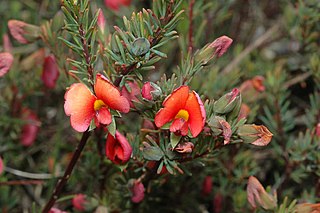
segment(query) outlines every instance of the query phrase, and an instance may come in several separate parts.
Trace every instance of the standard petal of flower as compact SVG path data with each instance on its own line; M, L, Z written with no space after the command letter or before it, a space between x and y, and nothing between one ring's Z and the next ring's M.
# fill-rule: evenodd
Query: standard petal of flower
M194 90L193 92L189 94L188 99L186 103L185 109L189 112L189 119L188 121L190 130L193 137L195 137L201 132L204 127L206 117L206 113L202 102L200 98L196 92Z
M130 109L130 105L127 99L123 96L121 96L120 91L113 85L109 82L110 81L100 74L97 74L96 78L96 82L94 86L94 89L97 97L100 99L112 109L120 111L126 113L128 113Z
M105 125L109 125L112 121L112 117L110 112L108 108L104 107L102 107L97 113L96 111L96 116L98 120L98 122Z
M11 67L13 62L13 58L12 54L8 53L4 52L6 53L0 53L0 77L1 77L7 73L9 71Z
M65 101L64 108L66 115L70 116L71 125L75 130L79 132L83 132L86 131L89 126L91 121L93 118L95 114L94 107L94 103L96 99L96 98L91 92L84 84L80 83L76 83L72 85L71 86L65 94Z
M182 109L185 107L188 96L189 90L188 86L182 86L172 92L172 94L167 97L163 103L164 108L159 111L158 112L155 117L155 123L157 127L161 127L165 124L172 120L176 116L180 109Z

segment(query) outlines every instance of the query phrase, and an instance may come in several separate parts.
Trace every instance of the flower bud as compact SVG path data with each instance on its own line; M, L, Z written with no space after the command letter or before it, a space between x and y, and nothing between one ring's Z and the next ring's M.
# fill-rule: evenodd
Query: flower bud
M83 211L85 210L86 196L83 194L78 194L74 196L72 200L72 204L75 209L79 211Z
M191 153L193 151L194 145L192 142L181 142L183 143L179 143L174 149L176 151L180 153Z
M264 81L264 77L260 76L256 76L253 78L245 81L240 85L239 89L242 95L244 101L245 100L247 102L254 102L258 100L261 96L261 93L265 91Z
M205 196L209 195L211 193L213 184L212 183L212 177L210 176L206 176L204 180L203 179L202 188L202 194Z
M37 136L39 129L39 127L41 124L36 114L31 110L27 108L24 108L22 111L22 118L25 122L25 123L22 128L22 131L20 137L20 141L23 146L31 146L34 142Z
M130 105L131 108L135 108L134 103L135 102L139 102L138 98L135 96L138 96L140 93L140 88L137 82L136 81L132 82L130 80L127 84L127 86L123 86L121 90L121 95L125 97L129 101Z
M12 54L6 52L4 53L0 53L0 77L4 76L10 69L13 63L14 58L13 58Z
M132 192L131 201L134 203L140 203L144 198L145 187L144 186L140 180L134 180L131 187L130 188L131 194Z
M26 23L22 21L16 20L10 20L8 21L8 25L11 35L20 43L25 44L30 43L36 40L40 37L40 27Z
M233 41L232 39L226 36L221 36L212 42L208 47L215 48L214 56L220 57L225 53L232 43Z
M7 33L3 34L3 48L5 52L10 52L11 54L12 50L12 45L9 37Z
M232 132L230 124L223 118L218 116L214 116L210 118L208 124L212 131L214 136L218 136L218 135L222 134L224 138L224 145L230 143L230 139L232 135Z
M98 20L97 19L97 24L99 28L102 33L103 35L105 31L106 21L105 17L103 13L102 9L99 9Z
M299 213L319 213L320 211L320 203L313 204L309 203L304 203L296 205L295 210L294 212Z
M275 208L277 206L277 202L275 197L267 193L264 188L258 180L258 179L253 176L250 176L248 181L247 188L247 198L249 203L254 209L260 206L265 209L267 210L271 210Z
M129 6L131 4L131 0L104 0L105 6L112 10L117 11L119 10L121 6Z
M147 82L143 85L142 90L142 97L148 100L150 100L150 101L155 99L159 97L162 93L162 91L160 87L156 84L152 82Z
M213 199L213 205L214 213L218 213L222 212L223 204L223 195L219 193L215 194L215 195Z
M52 55L50 55L46 57L44 61L42 73L41 79L46 87L51 89L55 87L57 79L58 79L59 75L59 69L56 62L55 57Z
M235 109L237 109L237 106L241 104L241 95L239 89L235 88L232 91L226 94L219 99L214 103L214 111L220 114L226 114L234 110ZM240 111L240 106L239 109Z
M54 207L50 209L49 212L50 213L68 213L57 208L54 208Z
M250 143L257 146L265 146L269 144L271 140L273 135L266 127L262 125L246 124L247 125L240 126L238 130L238 134L242 140L246 143Z
M106 155L113 163L118 164L124 164L129 161L130 158L132 153L132 148L126 138L117 131L116 132L115 137L113 136L109 133L106 141Z
M318 123L316 127L315 134L317 137L320 137L320 123Z
M0 175L1 175L4 169L4 166L2 158L0 156Z

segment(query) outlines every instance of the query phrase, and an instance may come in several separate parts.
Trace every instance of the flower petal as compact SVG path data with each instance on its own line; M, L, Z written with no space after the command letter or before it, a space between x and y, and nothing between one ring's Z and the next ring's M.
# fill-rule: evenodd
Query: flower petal
M187 86L181 86L175 90L164 100L163 104L164 108L160 109L156 115L155 118L155 123L157 127L161 127L173 119L179 111L179 110L184 108L186 104L187 98L188 100L189 87Z
M108 108L104 107L103 107L98 111L96 113L96 117L98 120L98 122L104 125L109 125L112 121L112 117L110 112Z
M100 99L112 109L120 111L126 113L128 113L130 109L130 105L127 99L123 96L121 96L120 91L113 85L109 82L109 80L102 75L101 74L97 74L96 78L96 82L94 86L95 93L98 98Z
M116 164L123 164L127 162L130 158L132 153L132 148L126 138L117 131L116 132L115 137L114 137L110 134L109 133L106 142L106 155L110 160Z
M75 130L79 132L83 132L86 131L89 126L91 121L93 118L95 114L94 107L94 103L96 99L96 98L91 92L84 84L80 83L75 83L69 88L65 94L65 101L64 108L66 115L70 116L71 125Z
M14 58L13 57L11 53L6 53L6 52L4 53L0 53L0 77L1 77L7 73L10 69L13 63Z
M188 100L186 101L185 110L187 110L189 114L189 119L188 121L190 130L193 137L195 137L201 132L204 127L206 117L206 113L202 102L200 98L196 92L194 91L191 93L189 93Z

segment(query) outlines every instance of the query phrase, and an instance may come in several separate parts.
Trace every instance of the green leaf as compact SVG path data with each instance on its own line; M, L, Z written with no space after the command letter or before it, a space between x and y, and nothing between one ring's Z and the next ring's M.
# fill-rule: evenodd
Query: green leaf
M182 136L180 135L176 135L175 133L171 132L170 137L170 143L173 149L175 148L178 143L179 143Z
M143 156L146 160L157 161L158 161L163 158L164 154L161 149L157 146L148 146L150 147L145 147L143 150Z
M115 136L116 130L116 123L114 117L112 117L112 122L107 126L109 133L113 136Z

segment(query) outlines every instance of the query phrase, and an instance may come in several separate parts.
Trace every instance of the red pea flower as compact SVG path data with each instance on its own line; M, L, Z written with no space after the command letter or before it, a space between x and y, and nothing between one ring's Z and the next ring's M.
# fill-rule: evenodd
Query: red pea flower
M164 108L159 110L155 117L155 125L159 128L169 122L173 121L170 127L171 132L179 133L183 136L187 135L189 128L193 137L195 137L201 132L204 127L206 116L205 110L202 102L199 96L195 91L189 92L189 86L180 86L179 88L173 91L171 95L166 98L163 103Z
M145 195L144 192L145 192L145 188L143 184L139 180L135 180L133 184L133 185L130 190L131 190L132 194L131 201L134 203L139 203L143 200Z
M119 10L121 6L129 6L131 4L131 0L104 0L106 7L107 7L112 10L117 11Z
M116 130L115 137L113 136L109 133L106 141L106 148L105 146L106 151L106 155L113 163L118 164L124 164L129 160L132 153L132 148L131 146L125 137L117 131Z
M13 58L12 54L5 52L4 53L0 53L0 77L4 76L10 69L13 63L14 58Z
M34 142L37 136L39 129L40 124L41 124L36 114L31 110L27 108L24 108L22 111L22 119L26 122L22 128L21 136L20 137L20 141L23 146L31 146Z
M44 61L42 73L41 79L46 87L51 89L55 87L57 79L58 79L59 75L59 70L54 56L52 55L50 55L46 57Z
M86 202L86 196L83 194L78 194L74 196L72 200L72 204L75 209L79 211L84 211L85 209L84 205Z
M1 175L4 169L4 166L2 158L0 156L0 175Z
M129 103L127 99L121 95L119 91L107 78L100 74L97 74L96 79L94 86L94 90L95 94L90 91L85 84L81 83L76 83L72 84L65 94L65 101L64 108L66 115L70 117L71 126L78 132L83 132L87 130L91 122L93 118L97 126L101 124L105 125L109 125L112 121L112 116L109 109L117 110L124 113L128 113L130 109Z

